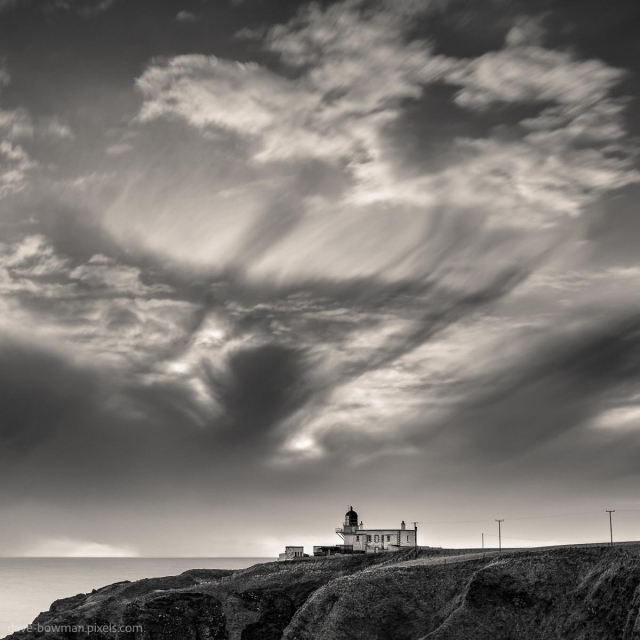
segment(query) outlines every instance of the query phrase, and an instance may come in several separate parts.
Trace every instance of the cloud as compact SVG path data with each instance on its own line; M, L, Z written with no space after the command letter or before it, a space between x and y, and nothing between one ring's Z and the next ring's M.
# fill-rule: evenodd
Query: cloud
M0 376L5 391L0 402L3 417L0 421L0 436L5 457L22 456L51 437L60 437L60 431L71 427L69 423L85 419L98 391L95 378L86 375L82 368L66 360L54 351L41 350L26 346L18 337L12 337L4 334L0 343Z
M54 538L43 540L21 554L21 557L42 557L46 558L59 557L73 558L90 557L137 557L139 554L135 551L126 547L119 547L109 544L65 538Z
M24 108L12 110L0 110L0 130L8 139L13 140L22 138L31 139L35 137L57 140L73 138L73 134L69 126L63 123L55 117L34 119L30 115Z
M305 8L288 24L275 27L267 33L265 47L279 53L287 64L297 67L310 66L294 81L256 64L242 64L204 56L182 56L152 65L138 80L138 87L146 98L139 118L146 121L163 116L179 116L197 127L221 127L255 139L254 158L260 162L299 157L348 162L354 171L364 163L378 160L381 153L379 138L380 128L398 115L401 100L421 95L421 84L438 79L450 64L443 56L432 56L428 42L416 42L404 47L399 41L406 26L406 17L399 5L388 11L362 12L358 3L341 2L324 11L314 5Z
M42 236L28 236L21 241L13 244L0 244L0 285L4 294L28 290L42 294L46 286L38 291L37 283L42 277L61 275L68 267L68 261L56 255L53 249Z
M460 66L447 74L447 82L463 86L454 99L460 105L468 108L483 109L500 102L553 102L583 110L603 100L614 86L626 75L624 70L613 68L598 60L578 60L569 52L550 50L528 42L522 34L522 27L514 27L507 36L505 48L498 52L487 53Z
M440 428L443 440L460 444L473 450L475 455L505 461L534 455L537 448L552 447L554 457L567 447L582 451L593 457L598 452L598 438L588 431L594 416L603 415L599 420L605 423L629 407L634 398L633 388L637 380L638 351L636 346L639 328L637 313L626 317L614 317L603 323L586 323L583 327L565 331L558 330L554 336L546 334L543 347L537 339L523 350L515 363L509 363L507 370L499 371L475 392L446 415ZM623 432L621 442L631 443ZM605 446L617 445L615 439ZM630 465L637 474L638 465ZM630 445L637 449L638 441Z
M0 205L0 328L7 422L0 431L7 453L0 488L29 513L75 504L77 513L101 505L93 525L66 511L49 536L122 545L123 535L134 538L145 514L159 535L148 543L156 553L173 548L166 520L186 513L197 548L211 556L208 519L232 528L247 507L278 529L284 511L301 500L327 506L348 485L365 499L373 485L377 505L385 495L436 502L477 487L494 500L491 482L505 467L519 473L505 492L535 485L538 473L569 492L565 462L576 479L590 484L585 459L597 475L637 485L637 404L634 392L637 325L633 197L637 154L621 92L627 72L581 50L554 48L542 21L501 16L498 39L458 48L432 32L448 3L347 1L303 6L287 23L240 32L228 52L247 45L242 62L204 54L154 58L135 83L143 102L136 117L101 136L64 130L63 120L42 121L25 108L0 111L7 189ZM43 148L68 143L78 171L50 166ZM623 223L598 208L618 197L627 203ZM622 235L628 244L625 265L613 254ZM437 499L422 496L424 486L440 486ZM617 224L614 242L603 240L607 226Z
M139 268L118 264L116 260L100 254L95 254L85 262L74 267L68 258L60 256L44 235L29 235L12 244L0 244L0 267L3 281L8 290L17 290L22 289L38 295L45 294L50 284L59 285L62 296L105 295L114 295L119 297L148 296L167 294L173 292L170 286L159 284L148 286L141 282L141 272ZM46 280L47 276L57 276L56 281Z
M186 123L205 145L208 140L246 162L234 186L225 184L224 194L251 193L262 180L306 163L310 173L331 175L332 182L316 182L310 192L286 181L278 182L279 195L250 201L252 207L233 205L240 213L228 229L223 205L210 208L216 213L190 217L188 244L178 240L171 215L171 237L160 237L157 225L144 242L156 251L221 270L239 265L250 283L276 283L272 299L263 303L279 333L277 343L300 327L295 319L311 312L278 299L289 285L320 295L319 280L370 288L368 313L330 295L320 314L343 313L343 326L316 319L315 329L331 335L320 349L307 335L285 345L314 354L315 372L304 403L279 418L288 434L284 448L304 456L300 442L319 443L317 453L340 432L348 440L362 429L385 451L380 434L373 436L373 415L386 413L379 429L389 428L388 447L404 450L403 440L394 444L393 415L410 423L419 404L413 402L416 387L428 386L428 376L412 358L433 344L445 348L443 333L509 299L548 258L574 242L580 216L605 193L638 181L632 145L625 143L624 103L610 95L626 73L595 59L579 59L575 53L545 47L543 22L519 17L507 32L503 48L471 58L437 55L430 41L413 37L415 23L436 9L417 3L379 3L339 2L326 7L305 5L289 23L237 34L279 55L279 65L240 63L211 56L193 55L154 60L136 83L144 98L138 124L162 134ZM513 110L512 122L474 137L452 134L445 139L446 163L433 156L427 171L411 166L393 139L393 126L407 117L406 104L419 102L432 87L450 86L455 108L482 115L489 108ZM214 224L229 240L222 245L193 239L193 225ZM430 312L406 311L384 301L397 287L416 308L428 308ZM391 379L408 391L397 404L384 390ZM372 323L359 337L352 336L348 320ZM127 217L158 208L143 199ZM231 323L248 323L254 312L236 312ZM192 181L179 203L191 202ZM257 324L247 335L262 335L264 328ZM231 245L240 261L224 257Z
M493 194L493 204L502 224L514 223L532 227L551 224L565 216L579 216L604 193L637 182L640 177L635 167L636 151L633 144L627 144L623 113L626 101L611 97L611 91L628 74L597 59L579 60L571 52L547 49L541 45L544 33L539 22L522 19L508 32L504 48L461 63L445 75L445 82L463 87L455 95L455 102L465 109L481 111L507 104L539 104L542 108L538 115L522 119L519 124L521 131L514 140L495 136L490 139L458 140L461 162L444 173L458 184L446 183L448 191L481 197L485 189ZM472 184L464 184L468 175Z
M128 369L166 357L182 344L189 331L198 306L177 296L172 286L157 281L157 276L142 273L141 267L123 264L98 253L84 260L60 254L44 235L23 236L13 243L0 244L0 290L4 319L0 324L0 331L18 326L44 342L52 341L86 357L110 366L116 365Z
M45 117L34 119L25 108L19 108L8 110L0 109L0 199L21 191L27 186L29 176L40 164L24 149L23 142L36 138L55 141L74 138L71 129L55 117ZM0 68L0 88L10 83L11 78L3 64Z
M242 444L243 448L252 448L274 436L273 431L292 413L307 401L312 391L307 378L308 373L303 354L293 348L275 343L267 343L259 346L242 348L229 354L223 374L209 368L209 377L212 393L221 406L223 414L222 419L229 440Z
M632 404L628 406L617 407L603 411L594 421L596 426L600 428L611 429L632 429L637 430L640 426L640 406L637 404Z
M163 116L178 116L184 118L194 127L217 126L252 135L260 134L276 120L276 111L292 101L287 94L296 91L295 86L255 64L243 64L200 55L188 55L179 57L151 66L137 81L137 86L146 98L139 117L144 122ZM281 90L272 95L270 90L276 87ZM238 87L247 89L246 94L238 91Z
M181 23L186 24L194 23L198 21L198 16L192 12L184 10L182 10L177 13L175 18L177 22Z
M120 295L143 296L151 294L164 294L172 292L172 288L161 284L149 286L144 285L140 280L141 272L138 268L116 264L115 260L104 255L96 254L90 258L88 262L73 269L68 275L69 279L79 282L93 290L100 289L114 292Z
M637 463L638 440L637 352L638 310L629 315L612 313L606 321L584 321L574 317L567 328L560 328L547 317L511 319L502 317L465 318L384 369L367 371L355 384L346 384L334 395L324 411L305 421L309 427L290 440L287 456L279 460L287 466L295 461L320 468L333 458L366 472L370 465L383 466L388 458L401 458L409 476L413 472L429 477L431 469L440 477L454 478L441 470L448 466L450 473L481 474L490 477L497 473L515 473L519 482L535 483L542 467L547 477L567 491L571 482L580 483L581 488L614 476L636 477L640 470Z
M362 234L361 219L370 218L367 230L383 242L388 236L377 205L413 221L396 225L410 230L409 235L419 239L439 206L485 218L489 228L513 226L541 230L578 215L605 192L639 180L633 165L633 149L624 142L623 103L607 96L626 74L597 60L578 60L572 53L544 48L540 43L543 34L540 23L522 19L508 33L503 50L468 59L435 55L429 41L409 38L412 20L431 10L408 3L397 5L380 4L366 10L359 2L340 2L323 9L318 5L305 6L289 23L244 35L261 40L294 74L277 73L255 63L242 64L209 56L182 56L153 63L136 82L145 99L139 118L144 124L164 118L180 119L209 136L214 131L230 132L235 140L242 140L248 157L263 168L294 160L319 161L341 171L348 186L338 199L324 195L298 200L295 231L288 236L287 255L292 256L292 245L314 246L312 238L323 237L322 247L340 247L339 235L348 239L350 218ZM454 100L464 109L481 110L497 103L540 104L540 114L521 119L513 132L477 139L451 138L448 152L455 160L445 167L421 174L410 169L389 139L389 125L404 117L403 103L420 98L426 87L439 83L461 86ZM267 254L256 272L282 262L279 250L271 261ZM348 266L333 257L327 263L343 269ZM381 254L373 240L368 255ZM406 255L418 249L404 245L401 250ZM337 219L322 229L323 221L333 217ZM334 236L335 225L344 225Z
M0 142L0 199L12 193L22 190L25 186L26 177L28 172L32 169L37 166L36 162L30 158L26 151L19 145L15 145L5 139Z

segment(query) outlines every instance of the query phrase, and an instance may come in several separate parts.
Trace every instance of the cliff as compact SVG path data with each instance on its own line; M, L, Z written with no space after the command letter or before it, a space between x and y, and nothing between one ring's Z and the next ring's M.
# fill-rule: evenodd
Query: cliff
M505 553L499 555L446 557L446 552L423 552L417 560L412 552L373 556L348 556L263 564L239 571L192 570L175 577L118 583L88 594L57 601L33 623L59 629L23 631L9 636L12 640L43 638L54 640L170 640L361 640L640 640L640 551L639 547L609 548L604 547ZM118 629L118 626L141 626L136 630Z

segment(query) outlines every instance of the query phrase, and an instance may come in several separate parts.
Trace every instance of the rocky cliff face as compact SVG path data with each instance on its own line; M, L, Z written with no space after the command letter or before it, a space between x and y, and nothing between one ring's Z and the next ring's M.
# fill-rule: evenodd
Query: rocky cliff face
M411 562L411 554L341 557L259 565L240 571L193 570L175 577L119 583L94 592L55 602L49 611L40 615L34 622L42 628L9 636L13 640L44 638L51 640L185 640L428 640L640 640L640 548L595 548L526 552L437 564L440 560L431 553Z

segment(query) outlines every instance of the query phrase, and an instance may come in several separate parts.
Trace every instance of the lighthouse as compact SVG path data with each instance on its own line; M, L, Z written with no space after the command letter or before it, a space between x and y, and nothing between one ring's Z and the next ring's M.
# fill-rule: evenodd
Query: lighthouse
M362 523L358 524L358 515L351 505L345 516L343 527L336 528L336 533L343 539L344 544L339 546L343 548L343 553L374 553L400 550L404 548L417 546L417 529L407 529L404 519L398 528L365 529Z

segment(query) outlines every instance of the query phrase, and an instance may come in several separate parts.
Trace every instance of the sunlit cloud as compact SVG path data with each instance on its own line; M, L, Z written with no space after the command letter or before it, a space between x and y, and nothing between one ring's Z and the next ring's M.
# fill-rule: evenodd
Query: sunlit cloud
M55 538L42 541L25 551L21 557L43 557L47 558L56 557L78 558L85 557L136 557L140 554L130 548L113 546L113 545L89 541L76 540L67 538Z

